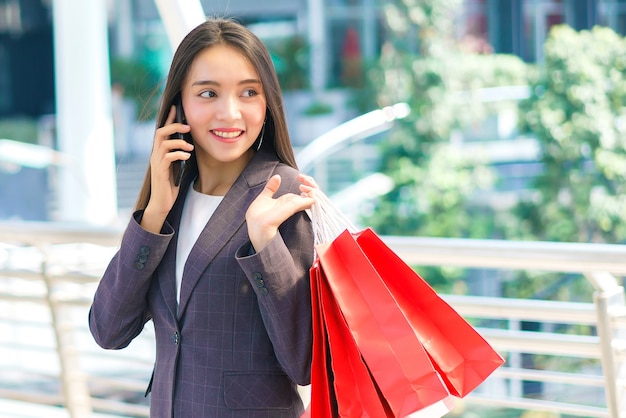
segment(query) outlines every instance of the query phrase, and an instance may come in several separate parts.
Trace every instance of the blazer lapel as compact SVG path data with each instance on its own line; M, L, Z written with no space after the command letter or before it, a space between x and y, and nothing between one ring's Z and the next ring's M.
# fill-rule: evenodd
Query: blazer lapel
M168 216L167 220L175 231L174 237L165 254L161 266L158 281L160 289L166 304L173 317L177 318L176 282L176 259L178 235L181 217L185 199L189 188L189 183L185 185L181 185L181 189L178 198Z
M242 227L245 227L245 213L250 204L258 195L273 172L279 161L262 151L258 151L229 190L201 233L193 247L185 264L181 289L178 313L179 318L183 314L192 292L202 274L220 251Z

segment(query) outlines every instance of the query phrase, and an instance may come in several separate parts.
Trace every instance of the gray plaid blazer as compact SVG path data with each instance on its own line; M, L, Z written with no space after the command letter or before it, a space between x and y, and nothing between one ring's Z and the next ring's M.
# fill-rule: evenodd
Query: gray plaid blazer
M281 174L282 182L277 196L288 192L299 193L296 170L278 162L277 158L263 151L256 154L221 202L192 249L184 269L178 313L175 288L175 270L177 231L187 188L183 187L161 234L150 234L139 226L141 211L134 214L122 238L120 249L111 261L98 286L89 314L89 326L95 340L102 348L119 349L126 347L141 331L148 320L154 321L156 341L156 362L149 390L151 418L246 417L291 418L300 416L304 409L296 385L309 385L312 347L309 269L313 260L313 236L310 220L303 211L284 222L274 240L258 253L252 254L245 221L245 211L273 174Z

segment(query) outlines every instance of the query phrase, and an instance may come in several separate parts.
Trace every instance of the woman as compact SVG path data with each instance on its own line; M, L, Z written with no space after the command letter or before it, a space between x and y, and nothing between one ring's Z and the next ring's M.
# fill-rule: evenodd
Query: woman
M156 360L151 385L151 417L299 417L304 409L295 386L309 384L312 346L310 293L308 271L313 260L313 235L310 221L304 211L314 203L312 178L298 174L282 108L281 92L270 56L262 42L239 23L220 18L200 24L186 36L174 54L160 107L149 168L134 213L125 232L119 250L110 263L95 294L89 317L90 329L98 345L108 349L124 349L152 318L156 337ZM179 187L173 166L185 160L185 169ZM177 133L190 137L190 141L170 138ZM177 105L183 120L175 122Z

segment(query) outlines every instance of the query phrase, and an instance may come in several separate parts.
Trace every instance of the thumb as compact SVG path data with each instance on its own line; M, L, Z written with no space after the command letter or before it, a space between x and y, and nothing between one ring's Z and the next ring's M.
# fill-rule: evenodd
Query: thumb
M263 190L261 194L263 194L271 198L275 194L279 187L281 183L281 179L280 175L276 174L269 179Z

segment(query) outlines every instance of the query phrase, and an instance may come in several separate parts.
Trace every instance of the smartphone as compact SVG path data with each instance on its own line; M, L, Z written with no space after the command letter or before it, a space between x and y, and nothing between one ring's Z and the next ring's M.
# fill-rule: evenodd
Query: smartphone
M172 163L172 168L175 185L178 186L180 185L184 174L187 161L185 160L177 160ZM176 110L176 117L175 122L180 123L185 123L184 110L183 112L182 104L179 97L175 104ZM191 136L190 134L176 133L170 136L171 139L183 139L192 144Z

